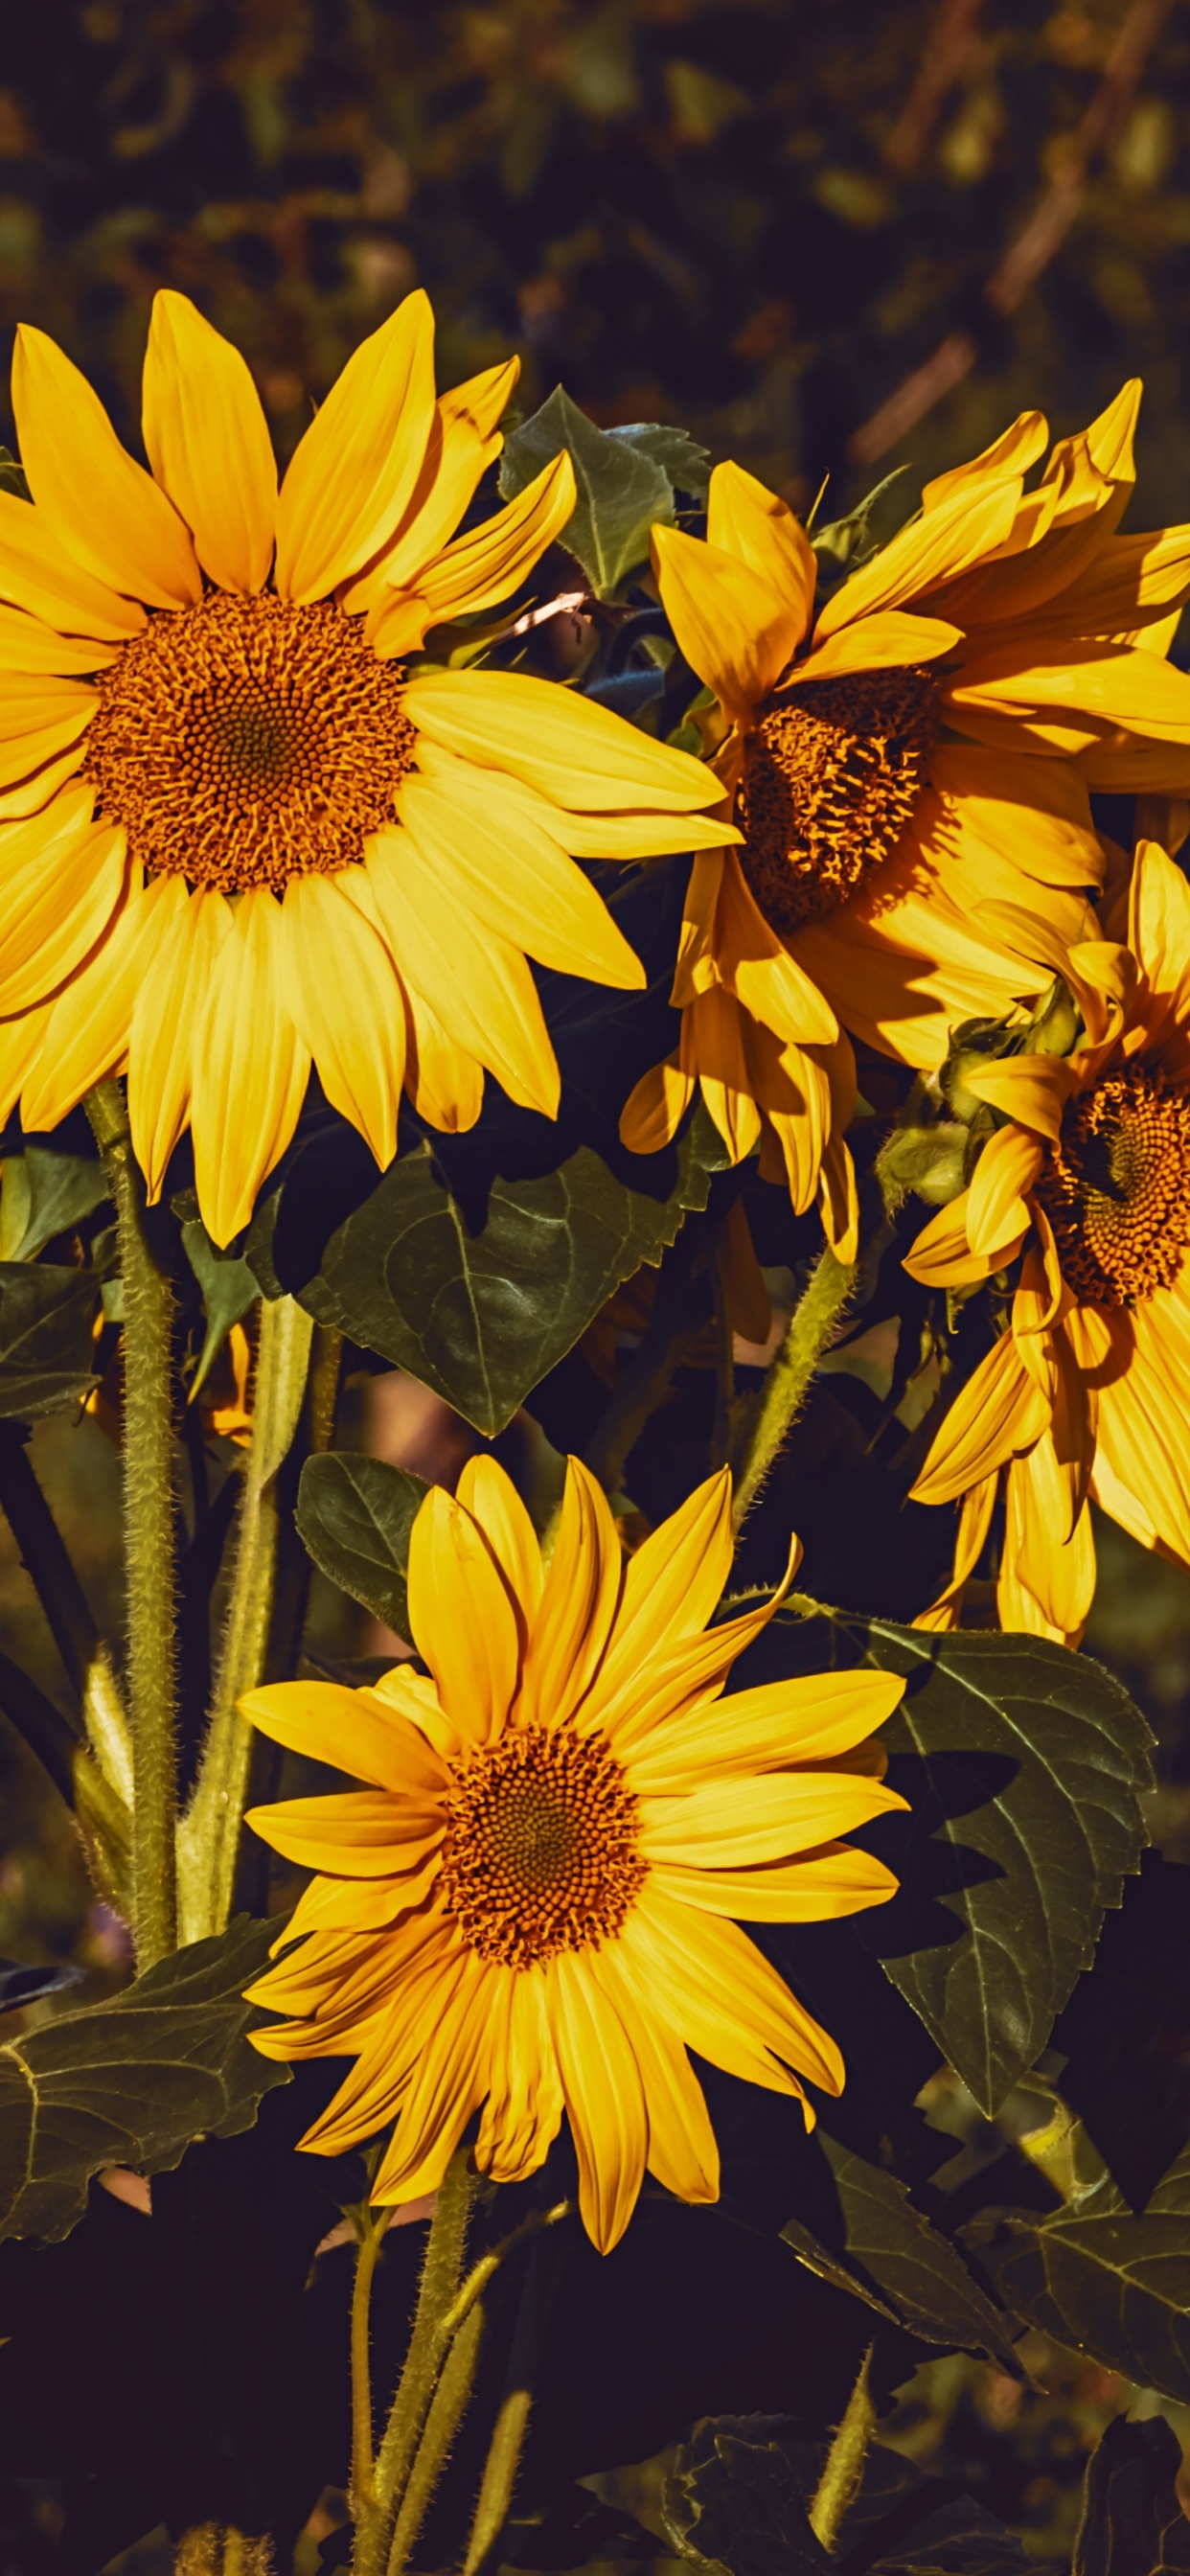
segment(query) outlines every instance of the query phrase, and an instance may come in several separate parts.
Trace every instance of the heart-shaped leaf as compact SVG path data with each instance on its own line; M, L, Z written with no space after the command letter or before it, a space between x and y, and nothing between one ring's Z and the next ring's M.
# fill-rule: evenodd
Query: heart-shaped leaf
M192 2140L206 2133L226 2137L251 2126L262 2094L290 2078L288 2069L259 2055L247 2035L268 2017L243 2000L243 1989L262 1970L279 1923L238 1917L224 1934L175 1952L108 2001L60 2016L0 2048L0 2234L62 2239L83 2215L90 2178L106 2166L125 2165L150 2173L175 2166Z
M370 1456L347 1452L330 1452L309 1457L301 1473L296 1513L298 1531L311 1557L327 1577L402 1636L408 1637L406 1574L410 1529L427 1488L422 1479Z
M965 2238L993 2276L1001 2297L1020 2315L1063 2344L1091 2354L1106 2366L1181 2403L1190 2402L1190 2152L1187 2148L1156 2187L1143 2214L1136 2215L1109 2176L1046 2218L1020 2211L984 2213L964 2230Z
M839 2205L840 2245L827 2247L798 2219L790 2220L780 2232L804 2261L821 2275L870 2299L874 2288L880 2312L918 2336L946 2347L984 2352L1017 2377L1021 2367L1008 2338L1006 2324L951 2243L914 2206L899 2179L820 2132L820 2142L832 2174Z
M668 1200L651 1197L620 1182L592 1149L584 1145L554 1172L521 1181L493 1180L483 1230L470 1236L457 1202L437 1177L431 1148L425 1144L391 1165L376 1189L331 1236L317 1274L297 1293L309 1312L428 1384L485 1435L505 1427L527 1394L571 1348L611 1292L645 1262L658 1263L689 1211L705 1207L709 1190L696 1120L677 1150L678 1185Z
M103 1165L96 1159L85 1159L27 1144L23 1155L5 1161L0 1199L0 1262L31 1261L55 1235L62 1233L93 1212L109 1195Z
M896 1900L865 1917L862 1929L892 1978L989 2117L1046 2046L1055 2017L1093 1955L1106 1908L1120 1903L1124 1875L1137 1870L1147 1837L1141 1800L1151 1784L1150 1729L1120 1684L1093 1660L1036 1637L976 1632L937 1634L833 1612L798 1621L780 1613L740 1670L747 1681L831 1666L873 1666L905 1676L906 1695L882 1734L890 1756L890 1780L911 1802L908 1817L883 1819L865 1835L893 1865L902 1884Z
M1073 2576L1185 2576L1190 2569L1190 2525L1176 2488L1183 2448L1164 2417L1133 2423L1120 2416L1107 2427L1087 2468L1083 2520L1075 2548Z
M0 1263L0 1417L28 1419L85 1396L93 1380L92 1324L100 1286L92 1270L20 1261Z

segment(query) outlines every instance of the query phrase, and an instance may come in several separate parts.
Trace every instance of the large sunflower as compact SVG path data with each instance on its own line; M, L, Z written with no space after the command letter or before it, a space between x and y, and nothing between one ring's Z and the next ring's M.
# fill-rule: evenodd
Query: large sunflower
M409 1624L429 1677L399 1665L371 1690L292 1682L250 1693L241 1707L272 1738L371 1782L370 1788L255 1810L248 1820L278 1851L316 1871L283 1938L306 1936L251 1992L290 2019L253 2037L278 2059L347 2054L358 2062L302 2144L330 2155L397 2125L372 2187L377 2202L401 2203L436 2187L473 2113L480 2111L475 2163L498 2181L517 2181L539 2168L567 2112L578 2161L581 2211L594 2242L607 2251L623 2233L647 2169L685 2201L718 2197L718 2151L687 2047L746 2080L803 2100L802 2077L833 2094L844 2082L840 2053L733 1921L819 1921L884 1901L897 1884L881 1863L836 1838L900 1799L881 1784L878 1748L862 1748L902 1694L897 1677L837 1672L719 1697L734 1659L771 1617L773 1602L707 1630L732 1562L730 1476L712 1477L625 1563L601 1489L571 1460L557 1544L548 1572L523 1504L495 1462L477 1459L465 1468L457 1500L433 1488L414 1522L409 1559Z
M979 915L989 899L1039 912L1065 941L1076 939L1104 864L1088 806L1090 786L1171 788L1190 780L1190 680L1165 664L1170 614L1190 591L1190 529L1117 540L1113 533L1133 483L1132 442L1139 388L1130 384L1086 433L1056 444L1037 489L1025 492L1024 477L1046 446L1045 420L1027 413L981 457L926 486L920 516L830 596L815 621L816 559L789 507L733 464L711 476L707 542L658 526L653 539L656 575L681 652L718 698L728 733L715 761L745 834L743 846L695 860L673 998L685 1011L679 1053L638 1085L623 1117L624 1140L643 1151L672 1132L698 1082L732 1151L780 1149L797 1208L820 1196L828 1232L849 1251L852 1189L841 1131L854 1094L850 1052L839 1027L921 1069L940 1063L953 1021L1006 1012L1037 983Z
M969 1087L1004 1121L983 1148L970 1187L927 1225L906 1262L914 1277L934 1286L971 1286L1023 1258L1008 1327L959 1393L936 1436L914 1494L923 1502L963 1501L953 1583L925 1623L950 1626L987 1535L1003 1474L1005 1522L998 1590L1001 1624L1077 1642L1094 1595L1095 1559L1088 1494L1143 1543L1190 1565L1190 887L1159 846L1142 842L1124 898L1126 941L1098 941L1047 961L1063 969L1081 1005L1085 1031L1071 1056L1008 1056L968 1075Z
M430 306L419 291L355 352L303 437L279 488L266 424L246 363L183 295L157 295L144 368L144 433L151 477L123 450L86 379L40 331L18 331L12 395L32 504L0 492L0 1117L20 1098L26 1127L51 1127L104 1075L127 1068L133 1141L152 1196L188 1123L204 1220L219 1243L231 1237L292 1133L313 1061L328 1097L364 1134L381 1166L393 1157L402 1082L425 1117L444 1129L475 1122L487 1068L517 1102L554 1114L558 1072L527 959L625 988L645 982L641 966L572 856L642 857L720 839L698 812L721 792L704 769L565 690L513 674L442 669L407 680L401 663L436 623L493 606L520 583L573 508L573 469L562 455L507 509L451 541L489 459L517 369L511 361L435 400Z

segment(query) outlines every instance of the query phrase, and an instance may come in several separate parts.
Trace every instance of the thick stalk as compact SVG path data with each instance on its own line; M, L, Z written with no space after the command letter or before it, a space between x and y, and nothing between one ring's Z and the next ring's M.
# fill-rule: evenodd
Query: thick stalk
M841 1264L828 1246L822 1253L769 1370L758 1415L736 1485L733 1521L739 1530L777 1456L801 1406L818 1361L832 1336L855 1279L855 1265Z
M175 1642L175 1507L172 1413L172 1288L150 1251L143 1220L143 1188L133 1153L124 1098L114 1079L97 1084L86 1102L115 1204L124 1305L123 1471L128 1645L127 1670L134 1796L131 1823L133 1933L141 1972L177 1947L175 1835L177 1778Z
M441 2359L439 2329L458 2292L468 2224L476 2185L466 2149L459 2149L452 2160L439 2192L431 2225L409 2347L375 2465L373 2508L358 2525L352 2576L384 2576L393 2519L403 2497L419 2439L428 2412Z
M370 2357L370 2304L374 2272L391 2213L385 2209L375 2219L367 2203L354 2215L359 2231L350 2323L350 2354L352 2417L352 2443L349 2500L354 2521L358 2522L371 2503L373 2479L373 2432Z
M388 2561L387 2576L401 2576L410 2560L473 2387L485 2325L483 2301L477 2298L451 2341L396 2520Z
M500 2406L487 2455L464 2566L464 2576L489 2576L499 2562L499 2546L513 2501L558 2275L555 2250L547 2233L539 2236L531 2251Z
M252 1428L239 1513L235 1561L225 1630L213 1693L211 1718L194 1796L178 1835L182 1933L187 1942L224 1930L230 1912L253 1738L251 1726L238 1710L239 1699L263 1680L276 1576L279 1521L276 1478L294 1437L304 1396L313 1328L311 1317L288 1296L263 1304L254 1384Z
M846 2516L860 2488L865 2458L876 2420L869 2382L873 2347L868 2346L843 2417L833 2439L809 2513L810 2526L824 2549L832 2553Z

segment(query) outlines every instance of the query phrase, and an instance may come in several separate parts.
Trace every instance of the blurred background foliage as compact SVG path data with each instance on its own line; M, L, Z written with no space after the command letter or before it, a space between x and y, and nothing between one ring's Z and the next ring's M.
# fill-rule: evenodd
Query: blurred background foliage
M1082 425L1132 373L1146 378L1136 525L1190 516L1190 11L1180 0L708 0L501 0L498 7L323 0L54 0L7 11L0 71L0 330L27 318L55 334L100 388L123 432L135 442L147 311L159 285L185 290L249 356L282 455L356 343L416 283L434 298L443 383L520 350L526 412L560 381L598 422L679 421L719 456L733 453L804 509L828 473L835 512L897 463L918 481L982 447L1019 408L1041 404L1058 434ZM1135 2392L1032 2338L1028 2356L1048 2396L960 2358L935 2365L905 2392L891 2438L985 2496L1041 2558L1069 2552L1078 2475L1100 2428ZM1169 1857L1190 1860L1190 1579L1100 1524L1101 1586L1087 1643L1119 1672L1158 1728L1163 1774L1153 1825ZM96 1995L127 1973L121 1929L92 1898L66 1818L2 1720L0 1786L8 1816L0 1875L0 1949L75 1962ZM90 1419L40 1428L36 1461L101 1617L117 1626L114 1450ZM0 1528L0 1643L56 1692L54 1652L7 1531ZM56 2522L51 2498L10 2534L6 2495L0 2556L19 2568L38 2563ZM413 1453L377 1390L370 1443L432 1474L435 1457ZM458 1470L448 1423L438 1473Z

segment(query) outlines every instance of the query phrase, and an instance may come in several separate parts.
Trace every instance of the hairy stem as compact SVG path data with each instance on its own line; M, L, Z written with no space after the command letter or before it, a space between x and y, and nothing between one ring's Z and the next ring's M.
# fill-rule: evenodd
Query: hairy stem
M288 1296L263 1304L254 1384L252 1428L238 1519L236 1551L226 1626L214 1686L210 1723L194 1796L178 1835L183 1938L190 1942L224 1929L230 1913L252 1747L252 1728L239 1712L239 1699L263 1680L276 1577L279 1524L276 1479L295 1434L305 1392L313 1327L311 1317Z
M833 2439L809 2513L811 2527L824 2550L833 2551L847 2513L858 2492L862 2477L864 2462L876 2419L869 2383L873 2346L868 2346L843 2417Z
M387 2576L403 2576L420 2534L435 2489L443 2471L474 2382L485 2325L483 2300L475 2299L450 2343L397 2517L389 2555Z
M459 2149L452 2160L439 2191L429 2235L409 2347L375 2465L373 2506L357 2526L354 2576L384 2576L393 2519L400 2506L431 2401L441 2358L439 2329L458 2292L468 2225L476 2184L466 2149Z
M349 2498L353 2519L358 2522L371 2503L373 2483L373 2433L370 2358L370 2307L373 2276L391 2213L385 2209L376 2218L366 2203L352 2218L358 2229L358 2245L353 2286L350 2329L350 2359L352 2414L352 2441Z
M757 1418L737 1481L733 1518L738 1533L767 1476L798 1413L820 1357L828 1345L854 1283L856 1266L840 1263L828 1245L820 1257L768 1373Z
M172 1286L152 1255L143 1220L143 1187L133 1153L125 1102L118 1084L109 1078L92 1089L86 1104L115 1203L124 1303L124 1395L123 1444L129 1712L132 1748L131 1886L134 1941L141 1972L177 1947L175 1842L177 1778L175 1639L175 1507L172 1414Z

